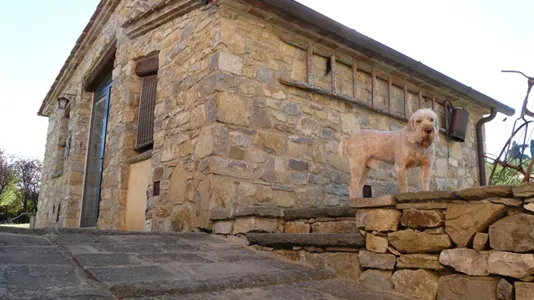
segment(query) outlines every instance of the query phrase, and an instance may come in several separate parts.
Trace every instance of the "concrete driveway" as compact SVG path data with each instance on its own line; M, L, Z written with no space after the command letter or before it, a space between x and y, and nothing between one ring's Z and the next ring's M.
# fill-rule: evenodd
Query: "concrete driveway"
M362 285L334 277L326 271L284 261L204 233L174 233L164 234L103 231L36 229L23 229L0 227L0 299L208 299L329 299L395 300L408 298L387 293L382 293Z

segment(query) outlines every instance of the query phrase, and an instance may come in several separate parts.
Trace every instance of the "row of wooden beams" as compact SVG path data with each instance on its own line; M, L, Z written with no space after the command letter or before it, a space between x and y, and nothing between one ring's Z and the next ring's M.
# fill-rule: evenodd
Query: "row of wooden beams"
M391 114L392 106L391 104L393 96L393 86L403 89L403 94L404 109L403 111L404 117L408 117L408 101L409 103L408 95L410 92L406 83L402 87L394 84L391 76L387 76L387 90L388 94L387 99L387 111ZM337 59L334 54L329 57L332 92L333 96L341 93L338 93L337 77L337 68L336 63ZM313 57L314 53L312 45L308 45L307 50L307 57L306 61L307 65L307 82L309 86L313 86ZM375 68L372 68L370 73L371 77L371 108L376 108L375 102L376 98L375 96L377 88L377 72ZM359 71L356 60L352 60L353 93L352 97L357 103L358 73ZM422 90L418 90L418 109L422 108L424 99ZM431 106L434 111L437 103L443 106L443 103L439 103L436 99L435 95L430 95L432 103Z

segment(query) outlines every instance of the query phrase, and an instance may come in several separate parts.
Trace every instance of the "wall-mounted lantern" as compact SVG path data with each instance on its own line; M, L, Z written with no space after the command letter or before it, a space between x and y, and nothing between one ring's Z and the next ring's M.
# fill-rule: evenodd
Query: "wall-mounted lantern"
M69 101L69 99L63 96L58 98L58 108L62 110L64 110L66 107Z
M63 110L65 110L71 100L68 98L70 98L74 99L75 95L73 94L62 94L58 99L58 109Z

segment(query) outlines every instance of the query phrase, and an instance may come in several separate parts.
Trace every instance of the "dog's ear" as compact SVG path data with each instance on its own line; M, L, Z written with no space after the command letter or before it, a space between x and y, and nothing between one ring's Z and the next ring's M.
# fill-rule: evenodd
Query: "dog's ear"
M415 112L410 118L408 121L407 127L406 128L405 133L407 140L411 143L415 143L417 140L416 124L415 117Z

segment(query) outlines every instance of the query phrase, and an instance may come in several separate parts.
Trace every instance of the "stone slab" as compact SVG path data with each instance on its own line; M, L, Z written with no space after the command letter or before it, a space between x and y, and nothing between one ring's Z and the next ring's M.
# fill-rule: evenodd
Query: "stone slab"
M504 218L493 223L489 228L489 239L491 248L497 250L519 252L525 252L534 250L534 216L529 214L522 213L518 213L513 215L504 217Z
M447 234L429 234L408 229L388 234L389 244L402 253L429 253L438 252L451 247L452 245L450 238Z
M398 194L394 196L399 202L422 202L440 200L440 201L451 200L455 200L456 198L455 193L451 191L420 191L422 192L408 193L404 193Z
M489 198L497 197L506 198L513 198L514 196L512 190L512 186L506 185L497 185L493 186L489 186L475 187L469 188L462 190L456 192L456 195L460 198L466 200L481 200Z
M354 198L350 199L350 206L356 208L365 208L382 207L386 207L393 206L397 204L397 200L391 195L384 195L384 196L372 198Z
M453 274L455 275L447 275L439 278L439 282L437 299L442 300L497 300L496 295L497 285L500 278L496 277L481 277Z
M534 299L534 283L528 282L521 282L517 281L514 283L515 291L515 300L530 300Z
M402 226L406 227L415 228L429 228L441 226L443 222L444 217L442 211L432 210L423 210L411 209L407 209L402 211L402 215L400 221Z
M344 234L340 233L254 233L250 232L246 234L247 238L251 243L266 246L280 248L287 248L295 246L335 247L365 247L365 238L359 233Z
M394 270L396 262L396 257L391 254L387 254L377 253L361 249L358 256L359 257L360 265L365 268L379 269L384 270Z
M489 237L490 236L486 233L477 232L473 240L473 249L480 251L485 249Z
M474 236L477 232L483 232L494 222L503 217L506 213L506 208L503 204L483 203L478 203L476 204L454 204L449 206L446 212L445 229L446 232L456 244L463 247L467 247L471 243Z
M489 269L488 263L489 253L485 252L479 252L472 249L464 248L457 248L453 249L447 249L442 251L439 256L439 262L443 265L449 266L453 268L457 271L471 276L488 276L489 274L488 267Z
M359 281L382 290L393 290L394 287L391 281L392 271L384 270L369 269L361 273Z
M520 185L513 188L513 193L515 197L523 197L521 198L533 197L534 195L534 184L532 183L524 183Z
M404 210L405 209L429 209L427 210L434 209L447 209L450 203L451 202L439 202L434 201L430 202L410 203L400 203L396 205L396 209Z
M521 200L516 199L512 198L503 198L495 197L497 198L492 198L488 199L490 202L498 204L503 204L509 206L520 207L523 203L523 201Z
M286 220L309 219L313 219L323 217L353 217L355 213L356 209L349 207L326 207L322 208L302 208L284 209L284 219Z
M47 246L38 247L24 246L2 246L0 249L0 264L21 264L44 265L68 265L69 263L66 257L65 257L59 252L57 247Z
M393 274L391 279L394 285L394 289L395 291L420 300L434 300L436 297L438 289L438 276L433 271L423 270L409 270L398 270Z
M439 263L439 259L438 255L426 254L406 254L398 257L397 260L397 265L396 263L397 268L418 269L441 270L445 268Z
M247 206L249 207L244 207L244 208L235 212L234 211L233 217L237 217L254 216L269 218L282 218L284 214L284 210L278 207L262 206Z
M407 296L362 284L355 283L347 280L335 279L337 280L328 280L296 283L289 285L279 285L249 288L234 290L227 290L215 292L209 292L194 294L181 295L179 300L202 300L209 299L218 300L241 299L251 299L278 300L282 299L303 300L323 300L327 299L338 300L344 299L359 300L408 300L413 298ZM170 300L176 298L161 298L153 299L154 300Z
M319 222L315 222L311 224L311 232L326 233L355 233L359 231L354 220L339 220L337 221Z
M113 232L93 232L73 231L64 234L56 230L47 231L46 239L53 244L58 240L59 246L27 245L43 251L34 251L35 260L20 259L14 264L3 261L0 265L0 299L85 299L97 300L138 298L145 299L251 299L276 299L317 300L322 299L391 300L411 299L396 293L381 291L350 281L335 279L328 270L312 268L279 260L228 242L224 239L202 234L154 234L137 234ZM42 262L49 250L55 250L67 260L68 264L32 264L37 260ZM326 262L330 267L340 269L348 256L357 257L357 253L332 253L339 258L337 263ZM2 249L22 247L14 244L4 243ZM350 263L360 268L357 259ZM70 248L84 251L71 252ZM132 250L125 251L126 246ZM364 241L360 236L360 244Z

